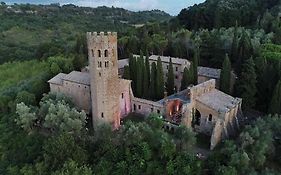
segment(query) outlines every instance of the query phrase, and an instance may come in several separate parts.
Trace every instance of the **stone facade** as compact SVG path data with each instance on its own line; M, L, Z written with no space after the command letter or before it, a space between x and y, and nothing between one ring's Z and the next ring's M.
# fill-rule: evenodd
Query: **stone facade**
M85 73L74 71L69 74L65 74L61 73L56 76L47 82L50 84L50 88L51 92L57 92L62 93L72 98L74 103L79 109L83 109L89 115L91 108L90 89L90 85L89 81L90 77L88 73Z
M212 149L223 139L234 133L239 127L239 117L241 113L241 107L242 99L234 98L216 89L216 80L212 79L174 94L156 102L138 98L135 97L131 88L131 81L119 78L118 73L126 65L128 60L117 61L117 34L108 32L107 34L103 33L87 33L89 66L79 72L74 71L69 74L60 73L49 81L51 91L63 93L72 98L77 107L84 110L88 113L92 113L93 125L94 128L101 124L106 123L111 124L113 129L120 127L120 119L127 116L131 112L139 113L147 116L151 113L159 113L162 117L164 121L166 129L174 129L179 125L184 125L192 128L196 131L210 136L210 149ZM190 62L186 60L177 58L171 58L173 63L175 76L179 76L175 80L177 91L180 89L180 84L183 71L185 67L189 68ZM163 72L167 74L170 57L166 57L160 56L163 63ZM149 58L150 64L156 62L159 56L153 55Z

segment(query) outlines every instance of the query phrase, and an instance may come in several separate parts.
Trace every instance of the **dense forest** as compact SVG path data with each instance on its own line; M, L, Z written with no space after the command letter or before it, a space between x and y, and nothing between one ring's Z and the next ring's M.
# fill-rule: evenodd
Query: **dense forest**
M8 5L2 2L0 6L0 155L0 174L21 175L116 174L222 174L236 175L241 174L280 174L281 167L281 44L280 1L276 0L207 0L206 2L183 9L178 16L172 17L164 12L158 10L139 12L132 12L124 9L103 7L91 8L55 4L47 5L20 4ZM75 107L70 99L60 94L49 93L48 80L59 72L68 73L73 70L79 70L87 64L87 50L85 34L88 31L118 31L118 50L119 58L130 58L130 66L126 68L126 79L133 79L133 88L138 96L149 99L161 99L164 89L163 75L160 70L161 64L154 64L149 72L147 64L147 56L151 54L167 55L192 60L191 70L185 70L182 90L190 84L196 84L198 65L222 69L220 89L229 94L243 98L243 109L245 117L249 118L236 137L223 142L204 159L197 158L195 148L204 146L201 136L182 126L172 133L162 129L162 122L157 114L152 114L145 119L138 121L127 119L119 130L113 132L107 124L93 131L89 116ZM173 84L172 67L169 66L169 76L166 89L171 95ZM230 72L234 72L238 78L232 91L229 87ZM130 54L140 54L143 59L135 60Z

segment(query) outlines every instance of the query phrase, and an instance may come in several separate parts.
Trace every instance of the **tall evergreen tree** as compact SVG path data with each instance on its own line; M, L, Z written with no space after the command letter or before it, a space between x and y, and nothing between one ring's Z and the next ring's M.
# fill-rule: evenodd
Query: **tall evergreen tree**
M155 62L152 63L151 71L150 86L149 85L150 98L154 100L155 98L156 100L156 90L157 74L157 67Z
M157 72L156 87L156 95L157 99L162 99L164 96L164 87L165 86L164 82L165 84L164 80L163 69L162 62L160 57L158 57L157 64Z
M170 60L168 70L167 85L167 91L168 95L170 95L174 94L175 91L174 90L175 85L174 78L174 74L172 60L170 57Z
M196 48L194 56L192 61L193 65L192 63L193 67L193 77L194 75L193 80L193 84L195 84L195 86L198 82L198 67L200 54L199 52L199 48Z
M274 90L273 94L269 108L269 112L272 114L281 114L281 79L277 84Z
M252 57L250 59L246 60L242 67L242 71L241 74L240 79L237 84L237 93L243 100L243 107L245 107L247 109L251 108L255 106L256 102L255 96L257 92L256 84L257 82L256 78L257 78L255 70L255 64Z
M238 47L238 53L236 65L236 69L238 73L239 76L241 72L241 66L243 65L244 61L251 57L253 54L253 48L250 37L249 36L245 30L243 30L242 36L239 42Z
M129 58L129 66L130 78L132 81L132 89L135 95L136 93L136 80L137 70L137 66L135 57L131 54Z
M136 96L138 97L142 97L143 93L143 68L144 66L143 57L139 57L137 60L137 67L136 71L137 69L136 82Z
M143 94L142 96L146 99L150 98L149 97L149 91L148 93L149 87L149 81L148 79L147 68L145 64L143 67L143 87L142 91L143 89Z
M129 80L130 80L130 70L129 66L125 66L124 69L123 78Z
M189 82L188 78L189 74L188 76L189 72L190 71L186 68L184 68L183 76L181 82L181 90L183 90L187 88L188 86L188 80Z
M148 81L150 82L150 70L149 57L148 51L147 50L146 55L145 64L146 68ZM148 82L148 84L149 84L149 83Z
M188 82L187 80L187 86L191 84L194 84L195 80L194 79L194 67L192 62L188 71L188 76L187 78Z
M233 62L237 59L238 55L238 38L239 40L238 35L238 24L236 20L236 25L234 29L234 34L232 43L231 52L231 56L230 54L231 58L232 63Z
M231 74L231 64L228 56L226 53L226 57L223 63L220 79L220 90L228 94L230 94L230 90Z

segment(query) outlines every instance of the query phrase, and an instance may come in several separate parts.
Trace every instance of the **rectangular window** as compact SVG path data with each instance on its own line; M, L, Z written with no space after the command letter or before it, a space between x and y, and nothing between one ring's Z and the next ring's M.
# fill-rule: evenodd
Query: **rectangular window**
M138 107L139 111L141 109L141 105L139 105Z
M157 113L160 114L160 110L157 110Z
M122 93L121 97L122 95L122 100L124 97L124 93Z
M151 108L151 112L153 112L153 108Z
M178 67L176 67L176 71L178 71Z

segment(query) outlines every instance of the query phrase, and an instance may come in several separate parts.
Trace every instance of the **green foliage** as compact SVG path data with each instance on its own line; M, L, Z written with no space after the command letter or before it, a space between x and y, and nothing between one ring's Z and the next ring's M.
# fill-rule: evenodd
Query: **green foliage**
M218 27L216 28L235 26L236 22L237 23L242 26L255 27L257 22L263 21L262 19L269 20L268 17L265 19L265 17L261 18L261 17L269 8L273 14L276 8L278 8L279 2L278 0L267 1L261 0L250 1L238 0L213 0L211 1L206 1L203 3L197 5L197 4L191 7L183 9L178 16L179 21L183 25L188 29L211 28Z
M144 72L144 62L143 55L142 52L139 58L137 58L136 65L137 66L136 69L136 96L138 97L142 97L143 95L143 86L144 88L143 83L144 83L143 80L144 77L143 77L145 73Z
M221 148L213 153L208 159L208 166L213 173L218 174L263 174L264 170L269 169L274 170L272 167L279 167L281 162L279 161L280 155L279 151L280 149L280 141L279 137L281 133L280 127L280 123L281 117L277 115L273 116L269 115L270 116L265 116L252 123L251 125L247 125L240 134L236 142L232 141L226 141ZM277 168L276 171L280 168Z
M73 64L72 62L73 58L68 58L61 56L56 56L54 57L50 57L48 58L48 62L50 70L50 73L53 75L55 75L62 72L67 73L71 72L74 69Z
M17 104L17 109L16 113L18 114L18 118L16 120L17 124L21 126L24 129L29 132L33 132L37 130L47 135L50 134L57 134L62 132L71 133L77 133L81 132L84 128L86 123L86 116L85 111L79 112L74 108L69 106L64 100L60 100L56 99L56 101L52 100L46 100L47 98L46 96L40 103L40 108L35 107L32 111L31 107L26 106L24 103Z
M187 88L188 86L188 81L189 83L188 78L189 70L186 68L184 68L183 76L181 82L181 90L183 90Z
M230 90L231 74L231 65L228 55L226 55L226 57L223 63L223 66L221 71L220 82L220 90L228 94L230 94Z
M7 63L0 65L0 89L1 91L11 86L15 85L19 82L23 80L31 79L31 78L48 71L47 68L48 67L46 63L45 62L41 62L34 60L32 61Z
M157 65L156 78L156 92L155 90L156 96L158 100L163 98L164 96L165 87L164 76L162 62L160 56L157 61Z
M246 60L250 58L253 54L253 49L251 41L249 35L245 32L247 31L243 30L241 38L239 41L238 46L238 55L237 60L238 58L237 65L238 72L240 75L240 73L239 69L240 71L241 66L244 62Z
M247 109L254 107L256 103L256 98L255 96L257 92L256 84L257 82L256 78L255 66L254 62L252 58L251 58L247 60L246 60L244 64L243 64L241 76L237 83L237 93L243 100L243 106Z
M107 31L108 29L122 33L127 31L131 31L134 29L133 25L138 24L144 24L148 22L162 21L170 19L170 15L162 11L157 10L140 12L134 12L119 8L97 7L99 8L80 7L72 5L42 5L20 4L13 4L15 5L4 6L0 8L0 18L1 22L0 31L0 52L2 53L0 56L0 63L17 60L28 60L33 58L42 59L62 54L79 53L80 48L85 49L83 41L85 40L84 34L90 29L93 31ZM75 64L76 68L80 66Z
M174 78L175 80L173 66L171 58L170 59L168 71L167 84L167 91L168 95L170 95L174 94L175 90L175 82Z
M44 153L43 158L44 156L44 163L48 168L48 169L52 171L61 168L67 165L63 165L69 160L72 160L76 162L79 162L80 165L86 162L87 161L87 157L86 150L84 150L81 146L77 145L73 135L64 134L59 136L55 137L49 139L43 147Z
M198 67L200 56L199 49L197 48L195 52L195 54L192 61L193 71L192 76L193 74L193 84L195 84L195 86L198 82Z
M271 101L269 108L269 112L272 114L281 114L281 81L279 81L275 87Z
M22 91L18 93L16 97L15 102L17 104L22 102L27 105L35 105L36 103L36 99L35 95L26 91Z
M151 99L157 99L156 89L157 83L156 85L157 79L157 71L156 64L157 63L153 62L151 68L151 74L150 74L151 76L150 81L150 85L149 90Z
M89 168L86 166L79 166L76 162L71 160L72 161L69 161L64 164L62 169L57 171L51 175L83 175L81 174L86 175L92 175L93 173L93 171Z
M130 70L129 66L125 66L124 68L124 72L123 77L125 79L130 80Z

